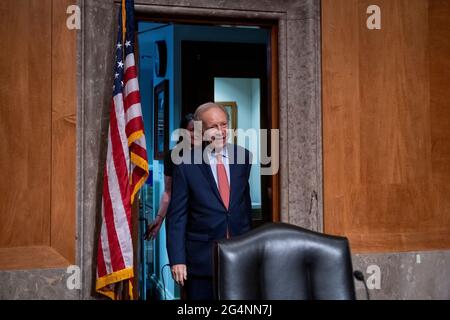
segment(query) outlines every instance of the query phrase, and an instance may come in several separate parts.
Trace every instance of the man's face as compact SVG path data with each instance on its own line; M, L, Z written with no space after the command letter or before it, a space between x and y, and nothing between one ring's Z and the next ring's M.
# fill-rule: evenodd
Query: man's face
M190 137L191 146L192 145L194 145L194 122L195 121L191 120L186 127L186 130L188 130Z
M227 117L225 113L221 109L217 108L211 108L202 114L203 127L205 140L211 142L216 149L221 149L226 143L228 126Z

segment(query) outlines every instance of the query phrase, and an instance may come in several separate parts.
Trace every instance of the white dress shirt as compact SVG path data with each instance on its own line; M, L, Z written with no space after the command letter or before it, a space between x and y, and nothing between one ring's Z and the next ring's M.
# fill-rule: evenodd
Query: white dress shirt
M217 174L217 161L216 154L215 152L211 152L210 154L209 152L209 161L211 168L217 187L219 188ZM222 157L222 162L224 165L227 175L228 182L230 187L230 178L229 163L228 152L226 147L224 147L219 153Z

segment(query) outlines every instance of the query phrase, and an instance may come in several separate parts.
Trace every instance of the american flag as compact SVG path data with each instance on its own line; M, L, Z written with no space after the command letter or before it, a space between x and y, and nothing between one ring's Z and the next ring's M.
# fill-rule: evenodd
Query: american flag
M145 181L148 175L148 164L138 81L134 55L134 0L122 0L121 9L119 13L119 30L115 50L116 54L114 72L114 82L109 125L107 155L103 181L102 206L101 210L102 222L98 245L96 290L112 299L118 299L116 286L124 281L128 281L130 298L132 298L132 291L131 280L133 276L133 248L131 232L131 218L132 204L138 191Z

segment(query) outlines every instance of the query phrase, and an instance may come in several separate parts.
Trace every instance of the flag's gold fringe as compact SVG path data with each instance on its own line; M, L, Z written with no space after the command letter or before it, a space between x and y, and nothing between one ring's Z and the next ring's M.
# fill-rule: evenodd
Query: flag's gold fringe
M131 162L142 169L146 172L148 173L148 164L147 160L146 160L133 152L131 152L130 155Z
M127 268L112 273L104 276L96 280L96 290L97 292L106 296L113 300L116 300L116 295L113 290L109 290L105 287L112 284L125 280L129 279L129 295L131 300L133 300L133 290L131 278L135 277L134 276L133 268Z
M142 177L141 178L136 185L134 189L133 191L132 189L131 200L132 205L134 201L134 198L136 194L145 182L148 176L148 173Z
M136 194L145 182L148 176L149 169L148 165L148 161L140 156L133 152L130 152L130 158L131 162L145 171L146 173L137 183L131 193L131 203L133 203ZM144 132L141 130L135 132L128 137L128 141L129 145L144 135ZM132 177L132 173L130 176L130 184L133 184Z
M131 279L129 281L129 294L130 300L134 300L133 291L133 287Z
M134 142L143 136L144 134L143 130L139 130L134 132L128 137L128 146L129 146Z

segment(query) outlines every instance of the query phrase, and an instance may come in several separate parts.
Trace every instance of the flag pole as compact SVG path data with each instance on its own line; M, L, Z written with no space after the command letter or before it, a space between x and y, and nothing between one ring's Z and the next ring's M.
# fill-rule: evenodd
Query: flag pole
M122 0L122 44L126 43L125 42L126 34L126 5L125 0ZM124 51L125 53L125 50Z

